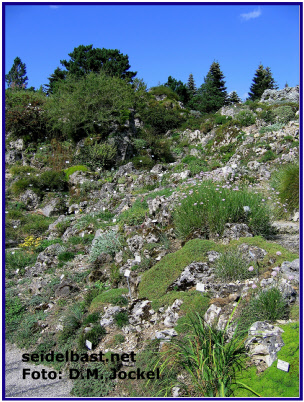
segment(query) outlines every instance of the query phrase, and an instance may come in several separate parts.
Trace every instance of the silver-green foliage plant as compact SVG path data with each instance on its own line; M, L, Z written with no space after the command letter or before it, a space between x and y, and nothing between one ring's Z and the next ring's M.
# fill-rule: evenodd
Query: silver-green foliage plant
M90 254L89 261L92 262L96 261L96 260L100 254L105 253L112 255L113 255L120 250L121 246L121 244L116 232L115 232L111 230L101 234L100 236L96 238L92 246Z
M240 251L235 250L231 250L221 255L221 256L216 262L215 268L215 272L218 277L225 280L240 280L249 278L257 274L256 270L252 266L252 270L248 268L250 268L248 263L244 260L242 255Z

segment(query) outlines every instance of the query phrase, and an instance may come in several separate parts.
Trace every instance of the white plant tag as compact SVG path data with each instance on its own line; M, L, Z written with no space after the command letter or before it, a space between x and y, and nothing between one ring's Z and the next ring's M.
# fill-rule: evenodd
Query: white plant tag
M197 283L196 286L196 290L202 292L206 291L205 290L205 284Z
M87 341L85 342L88 349L92 350L92 344L89 340L85 340Z
M277 368L283 371L284 371L288 372L289 370L289 366L290 366L288 362L283 361L279 359L278 358L277 367Z
M141 256L140 255L136 255L135 257L135 261L140 263L141 261Z
M127 269L126 271L125 269L124 275L125 277L129 277L131 272L131 271Z

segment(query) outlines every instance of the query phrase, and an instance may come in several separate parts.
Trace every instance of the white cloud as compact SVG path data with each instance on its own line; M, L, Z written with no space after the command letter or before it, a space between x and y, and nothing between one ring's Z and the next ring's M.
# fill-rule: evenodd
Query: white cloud
M241 14L241 18L246 21L251 19L258 18L261 14L262 13L260 8L257 9L251 12L243 14Z
M49 8L53 9L57 9L60 7L56 5L50 5Z

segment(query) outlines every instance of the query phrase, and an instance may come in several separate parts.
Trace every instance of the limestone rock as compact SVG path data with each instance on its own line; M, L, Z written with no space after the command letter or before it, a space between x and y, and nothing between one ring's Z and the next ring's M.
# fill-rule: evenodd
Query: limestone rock
M39 203L39 198L37 194L32 190L25 190L27 191L20 196L20 200L25 204L28 210L35 210L37 207Z

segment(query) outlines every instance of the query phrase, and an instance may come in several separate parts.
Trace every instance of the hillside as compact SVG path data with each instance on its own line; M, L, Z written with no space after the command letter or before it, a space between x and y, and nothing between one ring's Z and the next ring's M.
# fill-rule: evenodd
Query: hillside
M103 352L110 362L53 362L48 365L58 371L97 369L103 380L74 380L71 395L80 397L229 396L297 397L299 380L298 332L299 278L299 87L265 91L260 101L230 104L213 113L203 114L185 107L171 91L158 88L147 93L139 88L131 102L127 86L115 81L126 97L112 100L101 129L80 109L71 110L72 100L58 109L38 94L32 95L37 103L26 103L26 109L21 110L14 94L7 102L7 117L11 113L9 129L6 133L6 205L5 209L6 245L6 340L30 354ZM109 373L129 373L139 368L154 375L139 379L109 379ZM278 358L291 363L288 374L276 368ZM53 133L48 134L47 118L52 121ZM83 134L93 127L97 134L87 136ZM118 354L121 360L111 362L111 354ZM237 381L241 382L254 391L238 387ZM92 352L86 346L86 339L92 343Z

